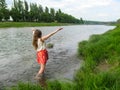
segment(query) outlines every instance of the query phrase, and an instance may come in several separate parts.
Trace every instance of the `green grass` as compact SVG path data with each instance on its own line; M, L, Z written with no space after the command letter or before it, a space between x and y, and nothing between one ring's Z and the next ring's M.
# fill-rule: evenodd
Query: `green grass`
M78 55L79 57L84 59L84 63L83 67L78 70L74 79L74 81L70 82L53 81L49 81L47 82L48 86L46 88L42 88L42 90L120 90L120 26L117 26L116 28L105 33L101 35L95 35L91 36L89 40L80 42L78 46ZM20 86L19 83L17 87L11 88L11 90L41 90L41 88L39 85L35 85L31 84L30 85L26 83ZM103 66L104 67L108 65L110 65L110 67L105 67L109 69L107 71L103 69L101 72L100 68L103 68L98 65L101 65L102 67L102 62L106 62L105 63Z
M85 61L85 63L82 69L78 71L77 76L76 74L76 79L75 79L79 86L83 88L80 90L120 90L120 56L120 34L119 36L120 31L120 27L116 27L116 28L105 33L101 35L95 35L91 36L89 40L88 41L84 41L79 43L78 55L84 59ZM100 65L101 62L108 62L105 64L109 64L110 66L108 70L109 71L101 71L97 70L96 72L96 67Z
M71 24L65 23L53 23L55 22L51 23L46 23L32 22L0 22L0 28L4 28L13 27L29 27L42 26L58 26L69 25Z
M6 88L6 90L42 90L42 87L39 86L41 85L29 83L24 83L20 82L19 84L18 82L18 85L14 87Z
M25 83L22 82L18 83L18 85L14 87L7 88L4 90L74 90L74 88L76 85L74 83L70 82L66 81L68 82L59 81L55 80L53 81L47 81L47 86L45 87L40 86L39 84Z

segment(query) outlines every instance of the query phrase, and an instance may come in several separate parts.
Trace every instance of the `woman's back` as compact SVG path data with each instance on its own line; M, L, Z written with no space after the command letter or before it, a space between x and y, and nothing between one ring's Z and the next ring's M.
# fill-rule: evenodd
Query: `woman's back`
M45 41L43 41L39 38L37 43L38 45L37 51L44 50L46 49L46 45Z

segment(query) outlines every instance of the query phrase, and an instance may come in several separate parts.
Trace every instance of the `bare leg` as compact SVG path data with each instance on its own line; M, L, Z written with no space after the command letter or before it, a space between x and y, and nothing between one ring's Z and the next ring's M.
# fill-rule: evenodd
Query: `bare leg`
M41 79L45 70L45 66L47 66L45 64L41 64L40 67L40 68L35 78L36 79Z
M45 64L41 64L40 67L38 74L43 74L45 70L45 66L47 66Z

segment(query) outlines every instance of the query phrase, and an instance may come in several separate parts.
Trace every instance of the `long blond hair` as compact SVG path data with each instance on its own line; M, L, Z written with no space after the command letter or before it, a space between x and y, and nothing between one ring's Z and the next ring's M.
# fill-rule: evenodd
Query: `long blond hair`
M33 39L32 44L34 47L36 51L38 47L37 41L38 43L38 38L41 38L42 34L42 32L40 30L36 29L35 30L33 35Z

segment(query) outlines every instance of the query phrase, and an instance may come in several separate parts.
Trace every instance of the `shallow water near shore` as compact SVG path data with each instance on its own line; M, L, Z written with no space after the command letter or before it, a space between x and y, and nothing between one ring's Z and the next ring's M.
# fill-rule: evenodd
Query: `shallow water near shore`
M31 43L32 43L32 27L26 27L22 28L1 28L0 31L0 88L4 86L9 86L14 85L18 82L21 81L25 82L29 81L31 82L35 82L34 77L38 71L39 70L39 66L36 61L36 55ZM63 26L64 29L53 36L46 41L48 43L53 43L54 45L55 46L51 49L48 49L49 55L49 59L47 63L46 68L45 75L47 79L67 79L72 80L74 75L75 71L79 69L81 65L82 61L83 60L79 60L76 55L77 53L77 48L78 42L83 41L81 40L86 40L88 39L90 35L97 34L101 34L109 30L114 28L114 26L94 25L74 25L72 26ZM57 26L53 26L55 27L36 27L37 29L41 29L44 35L48 34L48 33L53 31L59 27Z

